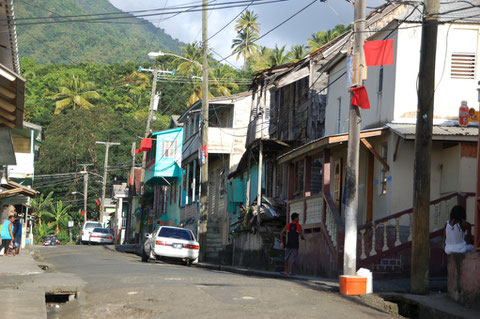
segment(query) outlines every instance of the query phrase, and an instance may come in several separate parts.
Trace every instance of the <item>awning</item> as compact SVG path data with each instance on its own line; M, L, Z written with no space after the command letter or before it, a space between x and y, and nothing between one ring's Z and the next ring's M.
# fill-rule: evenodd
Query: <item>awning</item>
M279 164L286 163L296 158L301 157L307 156L318 152L326 146L343 142L348 142L348 133L344 133L346 134L341 134L326 136L303 145L284 154L283 154L277 158ZM372 137L379 136L388 132L388 127L385 127L367 130L361 131L360 138L368 138Z
M1 185L0 190L1 190L0 195L0 199L9 197L17 195L22 195L33 198L37 196L39 192L33 189L17 183L12 181L8 181L8 183L4 185Z
M23 128L23 118L25 99L25 80L20 76L10 70L2 64L0 64L0 126L2 125L11 128Z
M479 126L471 126L463 127L456 125L433 125L432 140L441 141L470 141L474 142L478 141ZM404 139L411 140L415 140L415 134L416 124L392 123L386 124L394 133L398 135Z

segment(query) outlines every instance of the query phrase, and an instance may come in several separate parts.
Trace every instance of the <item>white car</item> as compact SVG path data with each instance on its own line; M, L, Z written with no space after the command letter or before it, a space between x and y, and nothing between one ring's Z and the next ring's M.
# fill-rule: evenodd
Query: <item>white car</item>
M90 234L89 240L89 244L113 244L113 236L110 231L109 229L103 228L94 228Z
M100 222L94 221L86 221L82 229L81 238L81 244L89 244L90 234L94 228L102 228L103 226Z
M144 234L147 238L142 251L142 261L146 262L150 259L161 259L161 258L182 260L187 265L198 262L199 248L199 244L195 239L194 234L190 230L178 227L162 226L152 234Z

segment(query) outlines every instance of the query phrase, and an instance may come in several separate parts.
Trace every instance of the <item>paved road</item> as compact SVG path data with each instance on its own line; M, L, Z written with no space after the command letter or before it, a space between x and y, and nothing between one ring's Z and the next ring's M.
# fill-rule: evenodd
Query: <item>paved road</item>
M39 247L40 259L51 266L49 271L75 274L87 284L79 290L79 299L63 306L57 311L49 314L49 318L217 318L369 318L391 318L388 314L353 302L342 297L337 293L315 290L295 281L251 277L193 267L158 262L154 263L142 263L138 256L114 252L105 247L93 246L60 246L56 247Z

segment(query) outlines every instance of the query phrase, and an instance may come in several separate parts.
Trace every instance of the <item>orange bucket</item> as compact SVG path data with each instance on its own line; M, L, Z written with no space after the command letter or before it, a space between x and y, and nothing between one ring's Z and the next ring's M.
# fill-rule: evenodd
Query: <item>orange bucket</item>
M344 275L346 276L340 276L339 280L340 286L340 293L344 295L359 295L366 294L367 290L367 279L366 277L354 276L348 276Z

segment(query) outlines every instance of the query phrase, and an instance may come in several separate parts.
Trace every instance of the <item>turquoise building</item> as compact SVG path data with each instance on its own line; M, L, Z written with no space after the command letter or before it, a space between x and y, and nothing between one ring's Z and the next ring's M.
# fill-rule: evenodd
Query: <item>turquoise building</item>
M183 190L183 171L181 167L183 144L183 128L172 129L156 132L151 135L152 141L151 149L147 153L147 157L145 183L153 188L154 193L152 206L157 223L163 225L178 225L180 222L180 207L185 201L185 193Z

